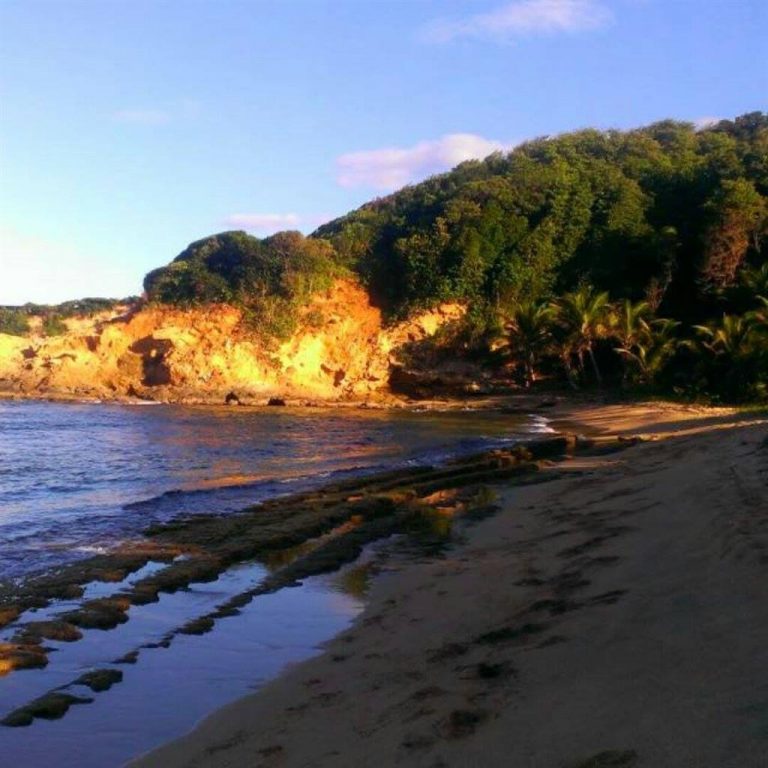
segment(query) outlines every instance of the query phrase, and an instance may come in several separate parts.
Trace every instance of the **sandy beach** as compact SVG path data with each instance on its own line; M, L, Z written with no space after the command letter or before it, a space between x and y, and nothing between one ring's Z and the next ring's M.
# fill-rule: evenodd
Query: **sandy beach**
M442 558L408 564L374 582L367 609L349 631L333 640L321 656L295 667L257 693L214 714L188 736L132 764L144 768L252 766L519 766L527 768L633 766L718 768L764 766L768 755L768 603L764 597L768 558L768 423L765 414L650 404L646 406L598 406L555 410L555 423L578 424L594 434L643 437L644 441L617 452L603 452L599 438L594 448L551 468L559 475L550 482L520 487L493 486L498 513L466 527L463 540Z

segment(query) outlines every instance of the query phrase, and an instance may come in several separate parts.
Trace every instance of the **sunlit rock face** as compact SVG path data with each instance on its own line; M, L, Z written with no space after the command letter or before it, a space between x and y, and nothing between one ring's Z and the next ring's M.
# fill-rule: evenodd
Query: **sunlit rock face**
M458 304L446 305L385 328L380 311L372 305L365 290L351 280L338 280L329 291L316 295L303 311L297 331L283 343L266 344L245 324L240 310L223 304L188 311L165 306L140 308L118 307L112 312L68 319L66 335L46 338L35 333L36 323L29 338L0 335L0 391L30 396L59 396L111 398L138 397L160 400L222 402L234 391L240 402L257 401L274 396L323 400L343 400L386 394L393 365L397 365L404 348L432 336L444 323L460 318L465 310Z

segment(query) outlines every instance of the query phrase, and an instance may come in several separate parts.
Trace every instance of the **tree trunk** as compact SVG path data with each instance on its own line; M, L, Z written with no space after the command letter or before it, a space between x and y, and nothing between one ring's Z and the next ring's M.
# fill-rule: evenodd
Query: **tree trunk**
M533 363L530 358L525 361L525 383L526 389L530 389L533 384L535 380L535 372Z
M579 388L576 377L571 366L569 357L567 354L563 356L563 362L565 370L569 385L575 390L578 390Z
M587 349L594 371L597 380L598 386L602 387L603 382L601 374L595 357L593 349L591 343Z

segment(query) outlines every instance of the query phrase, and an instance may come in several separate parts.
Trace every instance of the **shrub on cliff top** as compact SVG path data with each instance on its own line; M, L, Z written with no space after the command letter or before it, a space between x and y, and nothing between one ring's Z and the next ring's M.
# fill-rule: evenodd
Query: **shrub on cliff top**
M66 334L68 329L61 316L56 314L50 314L44 317L42 325L42 330L45 336L57 336Z
M168 265L150 272L145 278L144 285L148 300L188 307L214 303L228 303L242 308L251 327L266 337L287 337L294 328L300 307L316 291L326 289L343 270L337 263L332 245L322 240L305 238L300 232L281 232L262 240L240 231L217 234L192 243Z
M10 309L2 308L0 311L0 333L5 334L19 336L25 336L29 331L28 319L23 311L18 309Z

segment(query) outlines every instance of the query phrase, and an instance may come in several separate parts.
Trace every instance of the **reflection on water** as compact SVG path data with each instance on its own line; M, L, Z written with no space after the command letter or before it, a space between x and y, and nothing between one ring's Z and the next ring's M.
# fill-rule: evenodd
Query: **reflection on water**
M31 726L19 728L0 727L0 764L21 768L116 768L130 759L189 731L196 722L216 709L262 686L286 666L318 653L318 645L346 628L363 607L360 600L330 587L326 578L314 578L295 588L259 596L236 616L218 621L210 633L200 636L178 636L170 648L143 649L136 664L121 666L124 680L102 694L75 687L70 692L94 697L93 703L71 708L60 721L36 720ZM17 672L0 681L0 716L58 685L66 684L95 665L104 666L105 659L111 659L149 639L157 639L165 629L218 603L225 594L249 588L264 571L245 566L231 570L215 583L194 585L188 592L162 596L159 604L131 608L131 621L111 631L89 630L80 642L60 646L46 670Z
M331 476L406 463L431 462L513 439L543 426L533 418L467 412L417 413L401 411L262 409L167 406L144 408L114 405L0 402L0 579L15 577L72 559L133 536L151 523L181 514L234 511L269 496L291 492L318 483Z
M0 402L0 565L5 576L17 576L137 534L147 524L179 514L231 511L264 497L308 487L330 477L406 463L434 462L452 455L510 441L542 427L533 420L495 414L261 410L160 406L147 408ZM0 717L58 686L66 686L90 669L113 667L116 660L139 648L137 663L120 665L125 679L106 692L94 694L94 703L72 708L60 721L36 720L29 728L0 728L0 762L24 768L55 764L58 768L103 768L116 765L187 731L204 715L259 686L289 664L316 653L318 645L346 627L361 609L372 576L393 565L394 560L440 555L451 536L450 505L412 518L406 536L396 536L368 547L358 560L330 576L307 579L297 587L255 597L237 616L219 619L207 635L175 635L169 648L153 647L173 629L206 614L235 595L249 592L269 573L320 541L273 554L263 562L241 564L221 574L215 581L161 596L157 603L130 607L130 620L110 631L89 630L75 643L51 642L50 664L44 669L17 671L0 680ZM86 598L110 595L165 564L151 563L119 584L94 583L87 587ZM61 601L21 618L29 620L48 618L76 605ZM0 633L0 643L16 631L11 625ZM77 685L67 691L91 694Z

